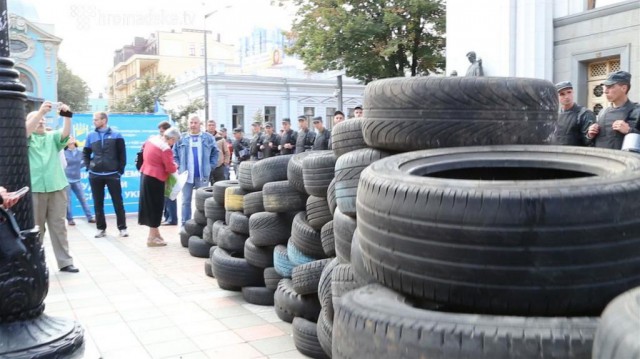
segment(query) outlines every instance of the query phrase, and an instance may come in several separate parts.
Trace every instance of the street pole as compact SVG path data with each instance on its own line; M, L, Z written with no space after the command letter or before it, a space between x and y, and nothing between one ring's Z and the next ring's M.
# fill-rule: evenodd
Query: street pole
M342 75L338 75L340 76L337 76L338 89L339 93L338 100L338 110L342 112L343 110L343 92Z
M204 17L205 22L204 33L204 94L205 116L205 124L209 119L209 102L208 69L207 36L206 24L206 20L209 14Z

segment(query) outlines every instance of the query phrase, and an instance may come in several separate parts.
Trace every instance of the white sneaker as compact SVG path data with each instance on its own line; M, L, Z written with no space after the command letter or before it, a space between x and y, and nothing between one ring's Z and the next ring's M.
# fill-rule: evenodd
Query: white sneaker
M123 229L119 231L120 238L121 237L128 237L129 235L126 229Z
M95 234L94 238L101 238L106 237L106 230L97 230L99 231Z

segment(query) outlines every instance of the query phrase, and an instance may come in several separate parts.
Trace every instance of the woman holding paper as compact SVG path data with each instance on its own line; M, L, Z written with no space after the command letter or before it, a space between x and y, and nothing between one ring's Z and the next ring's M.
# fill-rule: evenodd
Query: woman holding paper
M180 140L180 131L173 127L166 130L163 135L151 137L145 144L143 148L143 163L140 170L141 174L141 182L139 208L139 215L138 224L149 226L149 233L147 241L147 247L153 247L166 246L166 243L160 234L159 227L161 223L163 213L165 186L165 182L169 176L177 171L177 166L174 161L171 146Z

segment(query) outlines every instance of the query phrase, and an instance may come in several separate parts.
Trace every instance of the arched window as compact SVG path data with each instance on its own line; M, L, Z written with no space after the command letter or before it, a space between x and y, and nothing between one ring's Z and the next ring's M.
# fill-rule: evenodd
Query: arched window
M33 81L31 79L28 75L22 72L20 72L20 76L19 78L21 83L25 85L26 89L26 92L30 92L33 93L34 91Z

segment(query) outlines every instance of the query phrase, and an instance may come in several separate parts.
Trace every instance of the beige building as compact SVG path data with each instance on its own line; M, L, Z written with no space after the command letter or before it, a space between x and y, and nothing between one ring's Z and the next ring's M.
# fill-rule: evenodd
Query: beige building
M108 73L108 89L110 105L122 100L132 93L141 79L148 75L154 75L160 73L176 78L177 76L195 68L203 67L205 50L204 41L205 35L203 30L184 29L180 32L170 31L159 31L154 33L148 38L136 37L133 43L115 51L114 58L114 66ZM221 43L219 37L207 32L207 54L208 60L218 63L232 65L237 63L235 50L234 46Z

